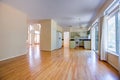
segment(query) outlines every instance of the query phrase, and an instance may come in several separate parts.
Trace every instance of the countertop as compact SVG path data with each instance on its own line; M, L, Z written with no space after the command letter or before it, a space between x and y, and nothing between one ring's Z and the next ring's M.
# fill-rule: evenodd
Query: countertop
M85 38L80 38L77 40L82 41L91 41L91 39ZM75 41L75 39L73 38L71 38L70 41Z

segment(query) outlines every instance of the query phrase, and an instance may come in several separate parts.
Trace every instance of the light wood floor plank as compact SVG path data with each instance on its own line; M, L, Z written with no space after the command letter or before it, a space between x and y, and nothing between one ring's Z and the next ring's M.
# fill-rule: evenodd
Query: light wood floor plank
M81 48L72 49L66 48L59 49L51 52L44 51L40 51L39 46L33 46L35 47L30 47L29 50L28 54L18 57L3 61L0 62L0 80L120 80L119 76L118 71L113 68L112 66L105 62L99 60L97 56L93 51L81 49Z

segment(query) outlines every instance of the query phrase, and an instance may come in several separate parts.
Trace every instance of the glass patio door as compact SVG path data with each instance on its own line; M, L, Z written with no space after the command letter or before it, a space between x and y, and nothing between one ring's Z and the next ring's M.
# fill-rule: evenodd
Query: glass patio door
M98 25L96 25L95 28L95 51L98 51Z

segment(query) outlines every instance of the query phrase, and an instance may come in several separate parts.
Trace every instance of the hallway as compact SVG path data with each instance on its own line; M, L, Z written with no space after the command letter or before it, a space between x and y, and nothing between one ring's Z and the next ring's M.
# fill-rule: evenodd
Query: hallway
M42 51L38 50L40 49L38 45L29 48L29 53L26 55L25 55L11 59L5 61L1 61L0 64L0 80L119 80L118 73L115 69L105 62L100 62L94 52L89 50L79 49L80 48L74 49L64 48L53 51L52 52Z

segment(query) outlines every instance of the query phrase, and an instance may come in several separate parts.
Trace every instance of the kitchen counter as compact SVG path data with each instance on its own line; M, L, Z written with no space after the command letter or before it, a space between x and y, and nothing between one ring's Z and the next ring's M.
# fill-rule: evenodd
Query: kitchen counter
M83 41L91 41L91 39L85 38L80 38L76 40ZM74 37L73 40L71 37L70 41L75 41Z
M91 44L91 39L85 38L81 38L77 39L71 38L70 41L70 45L71 47L70 48L80 47L84 47L86 49L90 49L91 47L90 42Z

